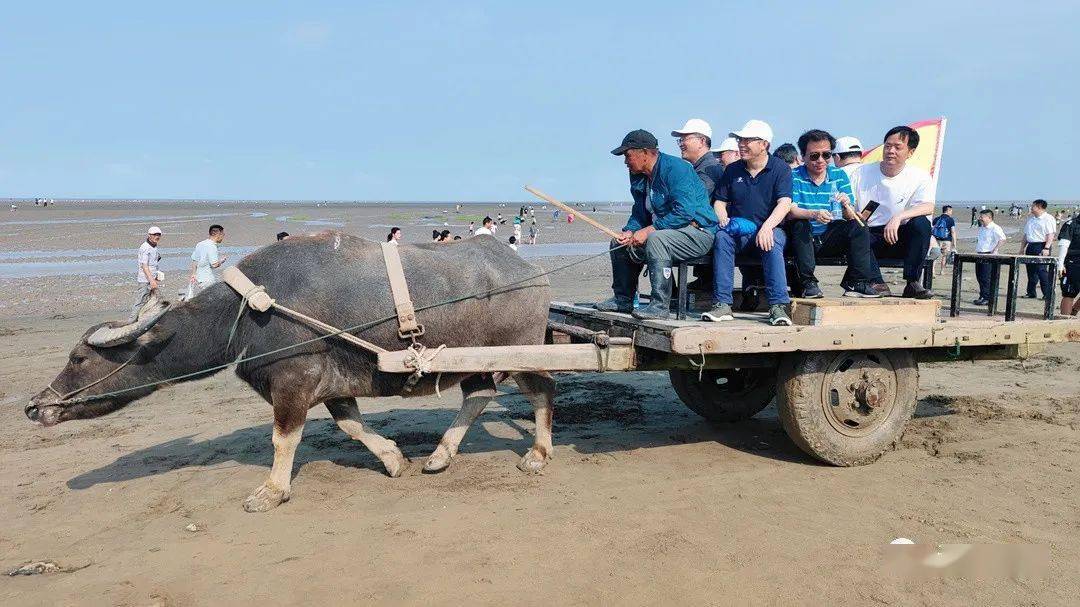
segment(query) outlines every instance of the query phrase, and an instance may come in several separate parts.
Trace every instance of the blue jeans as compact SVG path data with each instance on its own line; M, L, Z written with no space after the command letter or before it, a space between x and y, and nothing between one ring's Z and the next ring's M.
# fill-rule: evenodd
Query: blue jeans
M751 248L759 253L764 272L767 298L769 304L786 304L790 302L787 292L786 269L783 255L787 237L781 228L773 228L774 244L770 251L761 251L756 244L756 235L743 235L734 237L722 230L717 233L713 250L714 270L714 297L717 302L733 304L733 296L735 255Z

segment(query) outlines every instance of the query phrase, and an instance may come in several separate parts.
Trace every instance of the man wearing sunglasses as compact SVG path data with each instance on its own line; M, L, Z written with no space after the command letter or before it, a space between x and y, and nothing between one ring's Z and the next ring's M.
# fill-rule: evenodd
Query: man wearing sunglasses
M855 220L852 209L853 193L850 181L845 171L829 164L836 141L827 131L815 129L803 133L797 141L805 163L793 171L793 207L789 213L785 228L788 235L788 248L794 258L796 282L792 288L801 292L804 298L821 298L822 293L815 275L816 255L826 257L847 256L848 268L842 281L846 296L871 298L882 297L870 284L881 273L872 251L869 232Z
M712 249L717 220L704 187L689 163L681 159L659 152L656 137L644 130L636 130L627 134L620 145L612 151L613 155L622 156L629 173L631 194L634 202L630 216L619 238L611 240L611 259L613 278L613 297L595 305L598 310L630 313L638 319L668 319L672 285L672 265L677 261L702 257ZM633 301L642 267L647 265L652 289L650 303L644 308L634 310Z
M727 167L717 187L714 206L721 228L717 234L714 249L714 296L717 302L714 308L702 315L702 320L719 321L734 319L732 312L735 257L738 252L752 252L760 257L764 272L771 324L788 326L792 324L785 307L789 302L783 253L786 240L785 232L779 227L791 207L792 182L791 171L785 162L769 153L773 132L768 124L759 120L749 120L740 131L729 134L738 140L740 159ZM738 224L748 224L754 228L747 231L727 229L733 218L743 218Z

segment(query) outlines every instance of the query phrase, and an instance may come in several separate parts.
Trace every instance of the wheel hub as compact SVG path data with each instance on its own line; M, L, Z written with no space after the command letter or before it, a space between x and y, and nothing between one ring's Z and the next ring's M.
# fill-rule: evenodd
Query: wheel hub
M888 359L883 353L872 351L840 352L826 369L822 389L822 401L826 419L838 431L846 435L856 437L869 434L888 417L896 403L897 389L895 372Z

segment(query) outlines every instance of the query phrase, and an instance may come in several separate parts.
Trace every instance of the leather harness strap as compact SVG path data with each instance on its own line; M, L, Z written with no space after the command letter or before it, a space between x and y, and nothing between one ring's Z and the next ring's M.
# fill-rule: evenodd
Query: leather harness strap
M424 334L424 327L417 322L415 310L410 296L397 245L389 242L385 242L381 244L393 299L399 325L399 336L403 338L410 337L414 338Z

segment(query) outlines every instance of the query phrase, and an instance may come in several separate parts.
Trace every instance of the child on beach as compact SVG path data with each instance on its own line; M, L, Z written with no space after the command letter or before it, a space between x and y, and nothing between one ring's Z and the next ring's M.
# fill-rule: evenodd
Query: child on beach
M1001 245L1006 239L1006 235L1000 226L994 222L994 212L988 209L980 211L979 220L981 226L978 231L976 250L976 254L996 254ZM972 303L980 306L989 304L995 294L991 292L991 262L977 262L976 267L976 275L979 286L979 297Z

